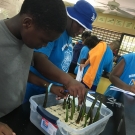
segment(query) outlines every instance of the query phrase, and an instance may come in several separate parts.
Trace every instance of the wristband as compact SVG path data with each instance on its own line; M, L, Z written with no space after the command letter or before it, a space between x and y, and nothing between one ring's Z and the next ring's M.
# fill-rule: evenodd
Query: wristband
M48 87L48 93L49 93L51 88L53 84L54 83L50 83Z

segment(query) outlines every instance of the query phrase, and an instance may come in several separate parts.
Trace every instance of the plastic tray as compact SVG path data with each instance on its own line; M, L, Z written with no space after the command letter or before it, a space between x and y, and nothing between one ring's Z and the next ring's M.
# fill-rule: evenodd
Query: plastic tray
M60 121L57 117L54 117L54 118L53 124L56 121L58 128L56 135L88 135L99 135L104 129L109 119L113 114L111 110L107 108L102 106L100 112L100 117L101 119L94 123L82 129L74 129L70 127L64 123ZM44 99L45 95L43 94L39 95L33 96L30 98L30 106L31 110L30 117L30 121L40 130L44 133L44 134L49 135L42 127L41 129L41 121L44 116L47 119L44 114L44 112L39 113L39 111L37 111L37 108L41 108L41 107L43 104ZM56 100L56 96L50 93L48 95L48 100L47 105L48 107L51 106L59 104L63 102L63 100ZM51 121L53 118L53 117L51 117L52 119L48 119L48 121Z

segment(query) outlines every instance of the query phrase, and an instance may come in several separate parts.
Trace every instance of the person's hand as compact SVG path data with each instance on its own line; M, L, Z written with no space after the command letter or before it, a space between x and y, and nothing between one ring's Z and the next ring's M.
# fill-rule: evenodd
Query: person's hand
M135 85L131 85L129 91L133 93L135 93Z
M50 90L50 92L56 95L57 95L58 99L57 97L58 100L64 98L66 98L68 94L69 93L65 93L64 91L64 87L60 86L57 86L53 84Z
M16 135L9 126L1 122L0 123L0 135Z
M78 97L79 103L79 105L83 103L81 102L83 102L86 91L86 90L85 86L81 83L75 80L76 79L71 79L67 84L65 87L69 92L70 95L76 97Z
M85 64L80 64L80 72L82 69L83 68L85 67Z

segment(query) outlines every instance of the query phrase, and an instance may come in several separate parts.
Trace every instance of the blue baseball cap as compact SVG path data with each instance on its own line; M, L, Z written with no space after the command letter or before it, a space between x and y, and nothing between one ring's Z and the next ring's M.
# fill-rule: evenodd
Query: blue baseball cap
M92 31L92 24L96 18L97 16L97 14L93 6L88 2L84 0L80 0L72 7L68 7L66 8L67 12L67 14L69 17L77 22L86 29Z

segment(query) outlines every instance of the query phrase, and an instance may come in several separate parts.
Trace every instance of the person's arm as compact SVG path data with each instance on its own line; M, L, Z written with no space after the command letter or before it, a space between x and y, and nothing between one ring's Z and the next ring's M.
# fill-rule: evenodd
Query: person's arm
M81 50L79 57L80 61L79 65L80 63L80 71L83 67L84 65L84 67L88 65L85 65L86 62L88 58L89 52L89 50L85 45ZM88 61L89 61L89 60L88 59ZM89 62L88 63L89 65Z
M110 57L109 61L110 59L110 61L106 63L103 67L103 71L102 76L105 77L109 78L111 72L113 68L113 56L112 58ZM106 57L108 57L107 54Z
M87 59L81 59L80 64L85 64L86 60Z
M41 78L40 78L33 73L31 72L29 72L28 81L29 82L36 85L40 86L44 87L42 86L47 86L48 87L50 83L46 81ZM64 88L61 86L57 86L53 84L51 87L50 92L58 96L59 97L64 98L66 94L64 91Z
M66 89L69 90L69 94L76 97L77 96L79 96L79 103L83 103L82 102L84 99L84 97L86 90L84 85L74 79L68 74L64 72L58 68L50 61L49 61L47 56L41 53L35 52L34 53L34 67L45 77L56 82L63 84Z
M87 60L84 64L80 64L80 69L81 71L83 67L84 69L89 63L90 65L90 62L88 58Z
M16 135L8 125L1 122L0 123L0 135Z
M130 91L135 93L135 85L131 86L127 84L120 79L120 77L122 74L123 73L124 73L125 60L123 58L115 67L111 73L109 78L113 85L115 85L115 86L125 90Z
M45 83L47 87L48 87L50 83L40 78L30 71L29 74L28 78L28 82L29 82L36 85L44 87L42 86L45 86Z

